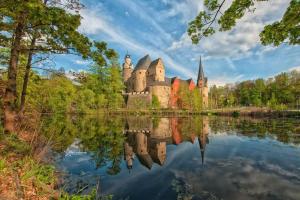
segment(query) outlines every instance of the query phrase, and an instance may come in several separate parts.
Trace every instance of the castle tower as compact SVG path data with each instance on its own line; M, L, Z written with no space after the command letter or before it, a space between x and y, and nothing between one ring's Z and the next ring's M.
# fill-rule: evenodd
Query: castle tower
M202 96L203 107L206 108L208 107L208 82L207 77L204 76L203 66L202 64L201 55L200 58L199 69L197 81L197 86L200 90L200 92Z
M133 69L133 65L131 60L131 56L128 54L126 54L124 60L122 74L124 83L125 82L131 77Z
M147 76L148 79L150 79L150 81L156 81L161 82L165 81L165 68L163 62L161 58L157 58L159 59L154 60L150 65L148 69Z
M139 60L133 72L133 76L134 90L136 92L141 92L145 90L146 88L146 73L148 68L151 63L151 59L149 55L147 55L145 56Z

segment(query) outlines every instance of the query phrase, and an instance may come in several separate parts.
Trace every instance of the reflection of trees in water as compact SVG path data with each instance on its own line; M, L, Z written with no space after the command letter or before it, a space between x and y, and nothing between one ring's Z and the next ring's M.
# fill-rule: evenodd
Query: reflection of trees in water
M202 157L204 153L208 139L208 133L213 134L219 132L236 133L250 137L260 137L258 138L272 137L282 142L300 144L300 138L295 131L299 121L294 119L264 119L242 118L196 116L179 118L175 117L171 118L163 118L142 116L125 118L121 116L53 116L44 118L41 129L45 136L52 142L54 151L59 152L64 152L76 139L80 141L79 148L83 151L90 152L98 168L109 165L107 173L112 174L116 174L120 171L120 167L123 157L130 169L133 163L134 154L136 154L141 163L150 168L154 162L162 166L167 158L166 145L173 144L177 145L183 142L189 142L194 143L197 137Z
M92 157L95 161L97 169L98 168L105 166L110 162L110 166L108 169L108 174L116 174L120 171L121 157L123 153L124 133L123 135L124 123L124 119L119 117L115 117L101 116L97 117L87 116L53 116L53 117L46 119L43 124L42 131L46 137L50 139L53 144L54 151L63 152L77 139L80 141L79 146L81 150L91 153Z
M256 137L261 138L272 137L277 140L284 143L288 143L299 144L300 142L300 134L296 132L299 125L299 119L284 118L272 119L267 119L243 118L219 117L211 117L209 124L211 129L211 133L224 132L235 132L242 135L250 137Z

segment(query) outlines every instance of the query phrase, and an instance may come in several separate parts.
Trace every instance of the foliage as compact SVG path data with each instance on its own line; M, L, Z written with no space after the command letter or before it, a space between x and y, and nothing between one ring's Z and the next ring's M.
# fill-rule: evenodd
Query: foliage
M13 154L20 155L24 155L28 154L30 150L30 145L25 142L19 139L18 135L17 134L13 134L5 135L1 134L0 137L0 144L2 144L4 148L2 150L0 154L0 155L4 156L11 153Z
M95 93L94 99L95 105L96 103L96 108L121 108L124 104L124 100L122 95L122 91L124 87L121 74L120 65L117 60L118 58L117 54L111 49L107 49L106 44L102 42L102 43L95 42L95 46L96 50L92 52L92 58L94 62L90 67L90 74L85 82L82 82L82 87L90 90Z
M187 84L183 83L181 84L180 84L179 88L178 95L180 98L178 100L178 107L184 109L190 109L191 107L191 100L192 100L191 96L191 92L190 92Z
M6 162L5 159L0 158L0 173L4 170L6 166Z
M202 108L202 96L199 89L197 88L196 88L190 92L192 93L191 96L192 99L191 104L191 108L195 110L200 111Z
M160 103L158 97L156 95L152 95L152 107L153 109L157 109L160 108Z
M267 106L275 110L287 108L298 108L300 102L299 101L300 93L299 89L300 83L300 73L297 71L293 71L288 73L282 73L272 78L265 80L261 79L253 80L249 80L238 83L232 85L218 86L220 87L212 86L210 89L210 103L211 107L215 108L237 106Z
M233 0L228 8L222 14L221 10L224 6L225 0L205 0L204 4L207 10L199 12L199 13L194 20L189 23L188 34L194 44L198 44L203 37L207 37L215 33L217 28L219 27L219 31L227 31L232 29L236 25L237 21L243 17L247 11L255 13L256 2L265 1L267 0ZM300 10L300 0L291 0L290 4L281 20L270 25L266 25L264 29L260 34L260 38L263 45L273 44L277 46L282 43L286 41L291 45L300 44L300 30L299 26L300 20L299 14ZM219 26L214 25L216 21Z
M178 108L192 110L196 110L198 111L202 109L202 96L200 91L197 87L192 90L189 89L188 84L184 83L181 83L179 87L178 96L179 96L178 103Z

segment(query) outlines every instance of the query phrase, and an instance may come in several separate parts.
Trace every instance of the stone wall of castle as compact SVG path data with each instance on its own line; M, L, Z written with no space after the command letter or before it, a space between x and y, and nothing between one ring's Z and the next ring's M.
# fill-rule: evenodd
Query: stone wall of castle
M139 93L134 92L132 93L127 94L127 100L126 102L127 108L131 109L142 108L149 108L151 106L152 102L152 95L149 93L143 93L145 92Z
M167 86L163 86L157 85L158 86L153 86L149 87L150 94L151 92L153 96L154 94L158 99L160 103L160 107L163 108L167 108L169 107L169 103L171 91L171 87Z
M203 107L206 108L208 107L208 87L206 86L201 89L200 90L201 94L202 92L202 97Z

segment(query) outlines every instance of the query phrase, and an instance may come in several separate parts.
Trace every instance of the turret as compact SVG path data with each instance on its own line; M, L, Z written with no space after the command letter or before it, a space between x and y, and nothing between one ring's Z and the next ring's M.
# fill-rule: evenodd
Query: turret
M202 64L201 55L200 58L199 69L197 81L197 86L200 90L201 96L202 94L202 99L203 107L206 108L208 107L208 81L207 77L204 76L203 66Z
M139 60L133 72L134 91L139 92L141 92L145 90L146 88L146 73L148 68L151 63L151 59L149 55L147 55L145 56Z
M200 55L200 59L199 68L197 82L197 86L200 88L204 87L205 83L205 80L203 68L201 57Z
M133 69L133 65L131 60L131 56L128 54L127 53L124 59L123 68L122 74L123 78L124 83L125 82L131 77Z

